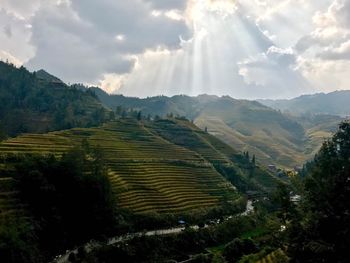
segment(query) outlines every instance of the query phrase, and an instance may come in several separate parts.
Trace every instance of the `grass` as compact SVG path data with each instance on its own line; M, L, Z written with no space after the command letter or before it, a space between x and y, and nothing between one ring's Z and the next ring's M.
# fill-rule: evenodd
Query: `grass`
M145 124L131 120L120 120L109 123L97 128L80 128L44 134L28 134L2 142L0 146L0 152L4 154L25 154L29 153L46 154L54 154L58 156L75 146L80 145L83 139L87 139L90 144L103 150L107 164L110 178L117 201L119 207L129 209L137 213L161 212L162 213L177 212L217 206L224 199L236 200L239 196L232 185L227 182L211 165L211 161L229 162L228 157L220 149L216 149L209 141L213 139L208 135L200 134L200 130L196 130L188 124L173 122L170 126L160 123ZM13 178L5 177L0 182L0 208L4 211L11 211L10 204L16 205L16 197L7 186ZM184 145L175 140L184 137L188 140ZM176 136L171 138L163 135L167 133ZM0 168L7 169L8 167L3 164ZM184 132L185 127L186 131L181 137L180 134Z

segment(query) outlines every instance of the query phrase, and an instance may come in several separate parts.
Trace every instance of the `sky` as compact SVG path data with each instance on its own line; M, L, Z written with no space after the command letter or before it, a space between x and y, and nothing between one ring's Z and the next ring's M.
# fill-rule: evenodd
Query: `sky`
M111 93L140 97L183 94L192 95L205 94L227 95L237 98L251 99L262 98L290 98L305 94L350 89L350 0L165 0L0 0L0 59L27 67L31 71L44 69L68 83L81 83L93 86L98 86Z

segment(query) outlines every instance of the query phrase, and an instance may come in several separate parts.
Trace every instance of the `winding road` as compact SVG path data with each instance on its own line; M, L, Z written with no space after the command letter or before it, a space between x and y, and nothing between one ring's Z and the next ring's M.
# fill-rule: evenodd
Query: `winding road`
M112 245L114 244L128 241L136 237L145 236L157 236L175 234L179 233L185 229L185 227L176 227L174 228L154 230L145 232L138 232L109 238L106 243L108 245ZM54 260L50 261L53 263L71 263L68 259L71 253L78 253L78 249L71 250L67 250L65 254L57 256ZM254 211L253 201L248 199L245 211L237 216L246 216ZM90 241L83 246L88 253L95 248L99 247L101 243L94 241ZM200 229L197 225L189 226L189 228L196 230ZM233 216L229 216L224 219L224 221L229 220ZM203 227L206 228L210 226L206 225Z

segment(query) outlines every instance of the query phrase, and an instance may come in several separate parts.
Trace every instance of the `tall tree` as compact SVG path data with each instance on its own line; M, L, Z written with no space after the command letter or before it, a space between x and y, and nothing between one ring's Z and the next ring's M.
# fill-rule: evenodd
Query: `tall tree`
M304 192L302 204L302 211L303 221L295 220L293 227L291 229L289 250L296 262L349 262L348 249L350 246L350 141L350 122L347 121L340 124L339 129L332 139L326 141L307 172L304 182Z

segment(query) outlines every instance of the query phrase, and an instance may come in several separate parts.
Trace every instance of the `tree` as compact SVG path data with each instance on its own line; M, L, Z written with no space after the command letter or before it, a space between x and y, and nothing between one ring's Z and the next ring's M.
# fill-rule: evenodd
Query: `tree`
M109 114L109 120L115 120L115 113L112 111L110 111Z
M350 246L350 148L350 122L346 121L339 124L339 129L332 139L325 142L320 151L315 158L313 163L308 165L304 181L304 189L302 197L301 209L303 221L295 220L289 231L289 253L295 262L349 262L348 249Z
M272 197L275 203L277 204L278 208L278 217L283 221L281 222L285 225L287 224L289 220L293 219L293 217L296 213L294 205L291 201L290 198L290 191L288 187L285 183L279 183L275 192L274 192Z
M41 250L49 254L54 254L60 249L82 243L92 238L98 238L113 231L116 225L115 212L116 205L110 182L108 178L106 167L104 163L103 154L99 148L90 148L86 141L83 148L78 147L64 154L61 158L57 158L53 155L49 156L23 156L16 168L16 176L22 202L27 204L35 222L36 232Z
M142 120L142 113L140 110L137 114L137 120L140 121Z
M256 160L255 153L252 158L252 161L251 161L254 166L256 165Z
M121 116L123 111L123 108L121 106L117 106L116 109L116 114L119 116Z
M244 157L247 158L245 159L249 161L250 159L249 155L249 151L245 151L247 152L244 152Z
M240 258L244 255L250 254L256 252L257 252L257 247L255 243L250 239L245 239L235 238L235 239L226 245L223 252L223 255L228 262L238 262Z

